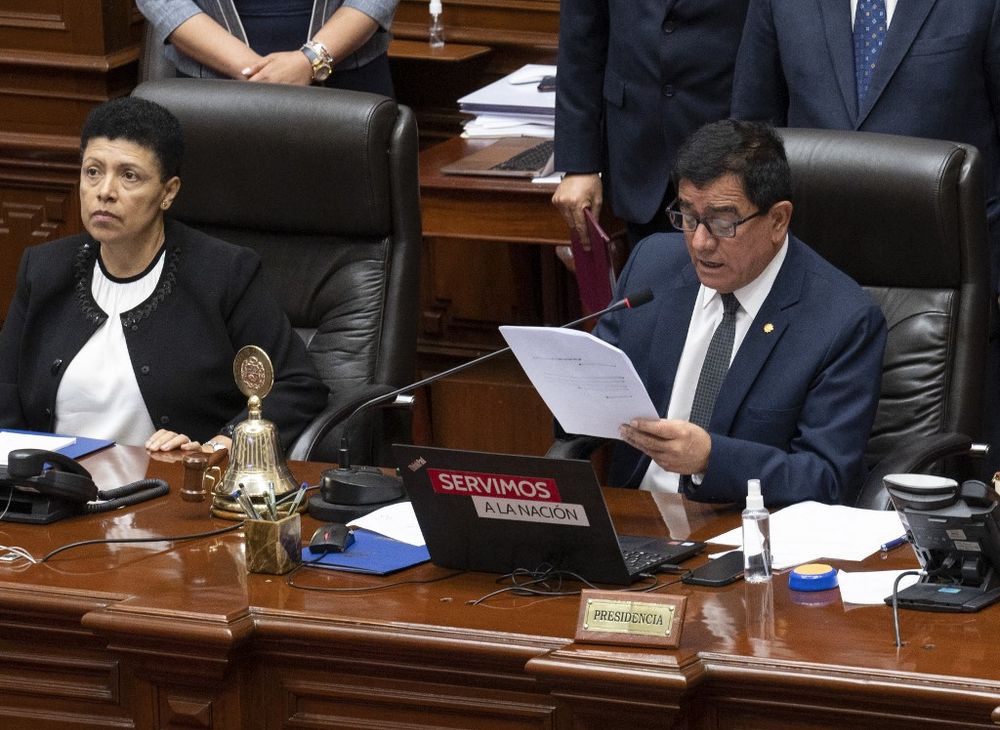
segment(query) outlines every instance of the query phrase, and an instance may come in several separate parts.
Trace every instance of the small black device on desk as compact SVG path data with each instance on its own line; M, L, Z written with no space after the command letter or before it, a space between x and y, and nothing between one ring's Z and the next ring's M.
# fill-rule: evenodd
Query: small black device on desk
M541 92L550 92L556 90L556 75L545 75L538 84L537 90Z
M310 540L309 548L313 551L319 553L342 552L352 545L356 539L347 525L340 523L330 523L321 526L314 532Z
M682 583L715 587L726 585L736 581L742 576L744 568L743 553L739 550L734 550L693 570L682 578Z

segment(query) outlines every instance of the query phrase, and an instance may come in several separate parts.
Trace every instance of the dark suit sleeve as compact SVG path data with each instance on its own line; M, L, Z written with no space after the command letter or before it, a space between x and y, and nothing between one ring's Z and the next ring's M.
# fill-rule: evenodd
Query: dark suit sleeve
M18 388L18 369L30 288L27 274L30 249L26 249L22 257L18 272L15 292L0 333L0 427L23 428L27 425L22 411Z
M787 126L788 90L781 62L770 0L751 0L735 67L731 113L733 118L766 121L778 126Z
M860 482L864 473L863 458L880 392L882 362L886 336L885 322L878 307L873 304L849 319L833 339L823 365L810 384L805 401L797 413L777 411L748 413L742 429L759 431L774 428L785 428L779 423L786 418L795 418L794 435L788 450L735 437L712 434L712 448L703 482L690 496L699 501L742 501L748 476L760 478L767 505L788 504L808 500L837 504L841 501L848 484Z
M593 173L601 171L603 166L603 87L608 45L609 21L607 0L561 0L560 17L555 128L555 165L558 170L571 173Z
M263 416L277 425L283 447L289 447L314 416L325 406L328 393L326 386L320 381L308 359L304 343L292 328L285 314L266 288L259 259L255 256L242 256L239 261L239 273L233 272L230 281L230 291L238 294L227 317L227 327L235 351L248 344L258 345L268 354L274 367L275 381L273 388L264 401ZM248 416L246 408L229 422L234 426Z

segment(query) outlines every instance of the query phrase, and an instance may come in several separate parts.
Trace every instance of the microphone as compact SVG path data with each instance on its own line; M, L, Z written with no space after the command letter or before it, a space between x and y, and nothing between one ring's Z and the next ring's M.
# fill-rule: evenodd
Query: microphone
M402 484L397 477L386 476L379 469L353 467L350 462L347 434L352 420L363 411L389 402L400 396L510 352L511 348L507 346L412 383L374 397L355 408L344 421L343 433L338 453L338 468L324 471L321 484L321 496L310 499L309 510L314 517L328 521L346 521L350 519L336 519L328 511L335 502L348 509L354 505L373 505L396 500L403 496ZM613 312L625 309L634 309L650 302L655 298L650 288L645 288L609 304L605 308L562 325L558 328L570 328ZM317 442L325 436L325 431L316 435ZM359 510L357 516L364 514L366 510Z

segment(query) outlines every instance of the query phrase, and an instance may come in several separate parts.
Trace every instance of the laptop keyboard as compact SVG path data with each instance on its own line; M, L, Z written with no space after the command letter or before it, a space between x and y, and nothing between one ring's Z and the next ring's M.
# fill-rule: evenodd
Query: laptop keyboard
M544 168L553 152L554 144L553 140L546 140L489 168L495 170L520 171L532 171Z
M628 571L632 575L650 570L669 560L667 556L661 553L642 550L626 550L622 552Z

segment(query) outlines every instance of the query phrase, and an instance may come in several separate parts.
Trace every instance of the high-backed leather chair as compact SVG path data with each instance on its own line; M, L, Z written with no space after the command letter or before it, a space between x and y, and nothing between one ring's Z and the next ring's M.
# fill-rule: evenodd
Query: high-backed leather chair
M924 470L943 455L966 451L973 439L981 439L986 351L988 340L989 262L981 157L975 148L952 142L866 133L802 129L781 130L792 171L795 201L791 228L795 234L866 288L881 306L889 327L879 406L865 458L872 471L855 500L859 506L882 508L889 503L880 479L887 473Z
M871 471L865 484L845 496L845 504L884 509L888 504L881 477L888 473L924 471L945 457L968 453L981 436L989 291L989 262L980 155L975 148L952 142L856 132L803 129L781 129L795 187L791 231L867 289L883 310L888 326L880 400L865 460ZM574 439L557 443L548 454L580 457L593 447L592 441Z
M348 91L228 81L172 78L143 83L132 93L165 106L181 120L185 137L185 153L181 171L182 188L169 214L182 221L229 242L254 248L261 257L266 281L305 341L313 364L332 394L327 411L287 451L289 458L337 461L338 432L323 437L330 425L341 422L358 404L414 380L421 243L416 125L412 111L383 96ZM408 413L380 433L381 418L353 418L349 440L353 462L364 464L389 463L384 444L409 440ZM367 422L376 423L374 437Z

